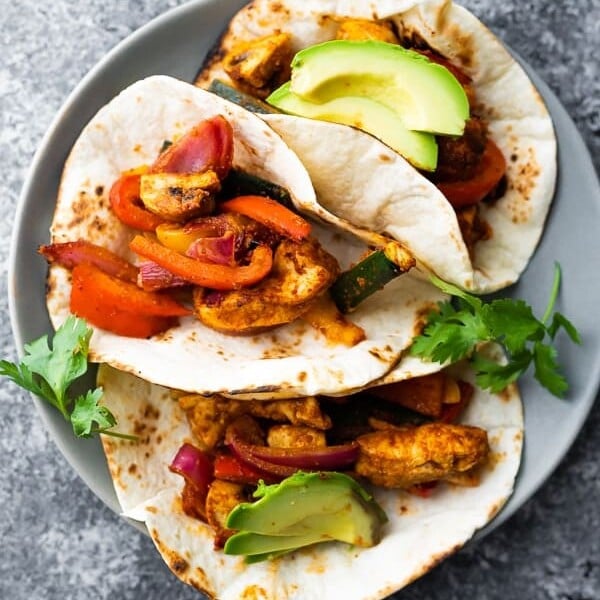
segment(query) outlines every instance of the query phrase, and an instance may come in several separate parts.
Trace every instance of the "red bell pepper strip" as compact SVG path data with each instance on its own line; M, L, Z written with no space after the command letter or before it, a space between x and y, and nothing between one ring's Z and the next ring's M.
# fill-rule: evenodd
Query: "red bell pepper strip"
M137 254L154 262L173 273L197 285L223 291L238 289L255 284L267 276L271 269L273 260L271 248L261 245L255 248L250 259L250 264L243 266L233 266L208 263L184 256L177 252L163 246L158 242L146 237L138 235L130 243L130 249Z
M454 207L458 208L476 204L484 199L498 184L506 172L506 161L501 151L493 141L488 139L479 167L475 175L469 179L437 183L436 185Z
M261 479L267 483L275 483L281 480L281 479L253 468L248 465L243 463L234 456L226 454L218 454L214 461L214 472L215 478L237 483L252 484L257 485Z
M136 283L139 269L108 249L83 240L74 241L40 246L38 252L44 256L49 263L56 263L71 270L77 265L85 263L93 265L105 273L123 280Z
M251 195L237 197L220 204L220 209L225 212L235 212L251 218L278 233L297 241L307 238L311 230L311 225L301 217L278 202L267 197Z
M91 324L116 334L128 337L147 338L171 328L177 324L177 319L172 317L141 315L133 311L120 310L114 305L107 304L103 297L95 295L96 284L90 275L90 268L97 273L102 273L89 265L76 265L72 273L72 286L70 300L70 309L73 314L85 319ZM115 278L114 282L125 283Z
M140 198L140 182L141 174L137 172L133 173L125 173L115 182L111 188L109 196L111 206L115 214L121 222L135 229L146 231L154 231L157 226L165 222L162 218L146 209L143 204Z
M170 146L160 155L150 169L151 173L167 172L172 173L200 173L210 169L216 172L220 180L226 177L232 165L233 155L233 130L230 124L223 116L217 115L198 124Z

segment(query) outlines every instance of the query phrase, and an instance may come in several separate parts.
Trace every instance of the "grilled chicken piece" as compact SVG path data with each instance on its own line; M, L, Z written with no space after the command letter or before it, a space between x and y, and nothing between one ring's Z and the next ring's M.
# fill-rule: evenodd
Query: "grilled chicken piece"
M372 21L360 19L346 19L340 25L335 38L339 40L370 40L381 41L394 44L399 44L399 40L393 31L389 23L380 21Z
M207 326L222 332L232 334L248 334L255 333L290 322L303 315L310 307L312 302L322 294L333 282L339 273L339 266L335 258L323 249L316 240L310 239L300 242L284 239L275 251L271 273L256 286L224 293L212 293L198 287L194 292L194 307L197 318Z
M250 401L250 407L249 412L252 416L269 419L276 421L283 422L287 421L294 425L305 425L314 428L324 430L331 427L331 421L329 417L321 411L320 405L315 396L295 399L268 401Z
M179 398L179 404L186 412L193 433L201 446L205 450L212 450L223 439L227 426L238 417L246 414L279 422L288 422L294 425L303 425L318 429L328 429L331 425L331 419L321 411L319 403L316 398L310 397L287 400L263 401L256 401L235 400L216 395L208 397L197 395L184 395Z
M282 448L308 448L323 447L327 446L324 432L314 428L304 426L284 425L275 425L269 428L267 435L267 445L271 447Z
M214 544L216 548L222 548L226 540L236 532L226 528L226 521L231 510L241 503L246 501L247 499L244 493L244 486L236 483L215 479L211 484L206 499L206 519L215 531Z
M209 170L202 173L156 173L142 175L140 181L140 198L147 209L169 221L183 222L193 218L210 214L215 208L215 195L220 189L220 181L215 171Z
M228 399L216 394L208 397L197 395L184 395L178 399L180 407L185 411L193 433L203 450L212 450L223 439L226 428L232 420L244 413L242 409L243 402Z
M303 316L303 319L325 336L328 341L334 344L342 344L351 347L366 339L366 335L363 329L350 321L342 314L333 301L329 294L324 294L314 302Z
M234 46L223 60L223 68L240 89L260 98L265 98L277 87L290 79L290 65L293 55L290 35L285 33L279 33L248 41L243 41Z
M431 423L416 427L407 427L403 429L378 431L360 436L357 440L360 447L360 453L354 470L376 485L389 488L408 488L413 485L427 482L454 478L462 473L469 471L484 461L490 452L486 431L476 427L438 423Z

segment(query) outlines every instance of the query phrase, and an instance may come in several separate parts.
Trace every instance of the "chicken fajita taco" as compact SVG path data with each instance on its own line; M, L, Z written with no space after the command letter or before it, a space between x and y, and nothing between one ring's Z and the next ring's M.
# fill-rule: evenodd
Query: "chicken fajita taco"
M201 69L196 84L217 90L234 99L239 92L262 100L253 106L286 141L309 170L321 206L356 225L401 241L414 254L422 268L473 292L482 293L501 289L517 280L537 246L553 195L556 173L556 143L551 119L532 81L496 37L469 11L447 0L330 2L253 0L233 18L214 52ZM285 114L267 114L276 110Z
M86 319L95 329L89 357L174 389L203 393L307 395L361 387L391 371L421 325L424 314L444 295L417 279L396 276L414 265L413 259L399 243L384 244L377 255L396 278L385 290L371 296L347 319L337 309L330 296L341 275L374 253L351 233L357 230L318 206L308 173L293 152L261 119L230 102L185 83L166 77L153 77L132 85L100 111L83 131L66 162L51 230L51 243L39 249L51 264L48 282L48 310L56 328L72 313ZM365 231L364 238L377 245L382 237ZM362 285L366 275L361 271L354 279ZM308 210L302 215L295 211L298 205ZM309 223L307 214L321 220ZM320 221L328 220L335 225L326 227Z
M97 381L104 391L103 404L115 413L122 431L139 435L138 443L103 436L104 449L123 515L144 522L162 557L176 576L211 597L225 600L249 597L279 599L342 597L350 599L383 598L413 581L459 547L496 515L510 495L520 461L523 430L522 406L515 386L498 395L475 388L465 364L424 377L342 398L310 397L265 402L176 393L101 364Z

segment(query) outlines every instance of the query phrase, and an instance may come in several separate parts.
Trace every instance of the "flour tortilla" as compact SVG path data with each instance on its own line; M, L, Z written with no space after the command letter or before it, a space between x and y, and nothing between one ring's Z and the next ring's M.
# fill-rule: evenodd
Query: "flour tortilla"
M186 391L278 394L290 397L335 392L364 385L385 375L395 366L414 335L423 314L445 296L428 284L403 276L367 301L352 317L366 332L368 339L351 348L329 343L322 335L301 320L263 334L246 337L225 335L206 327L193 317L181 318L179 326L149 339L127 338L96 328L91 340L90 360L104 362L155 383ZM296 204L306 207L315 206L318 218L345 225L317 205L309 176L297 157L262 120L241 108L193 86L168 77L150 77L129 87L100 111L86 127L75 144L65 166L51 232L52 243L83 239L101 245L131 260L136 260L127 247L134 233L119 221L111 211L108 196L109 189L122 171L153 162L165 140L173 140L203 119L222 113L234 128L234 165L287 188ZM57 328L69 315L70 271L54 264L49 271L47 304L53 324ZM327 229L315 223L314 233L345 269L366 251L365 245L338 229ZM366 240L374 237L365 232Z
M184 514L179 500L183 479L169 471L167 466L183 442L194 442L185 414L167 390L101 364L97 380L104 390L103 401L117 417L120 431L139 434L143 440L138 444L103 436L107 460L124 516L144 522L161 555L177 577L214 598L233 600L241 598L259 598L266 600L337 598L351 600L383 598L416 579L459 548L496 515L511 494L520 461L523 433L522 405L515 385L500 396L477 390L462 422L486 428L493 455L478 487L464 488L442 484L431 499L422 499L397 490L372 489L390 519L384 530L382 542L373 548L360 549L339 543L321 544L272 561L247 566L240 557L227 556L213 548L213 534L209 526ZM464 365L453 366L455 374L469 380L470 374Z
M490 135L507 158L507 192L496 204L482 207L482 217L492 228L493 238L477 243L472 261L463 240L454 211L441 192L410 165L386 146L368 135L349 127L278 115L264 117L300 157L311 175L321 206L358 226L400 240L413 252L423 268L466 289L479 293L495 291L515 282L526 266L538 243L553 196L556 176L556 142L551 119L539 94L523 70L494 35L469 11L446 0L256 0L236 14L220 42L219 51L211 56L200 73L196 84L206 87L214 77L231 82L221 65L221 57L240 40L249 40L279 31L291 33L294 51L335 38L340 19L347 17L391 20L403 39L420 39L461 68L472 80L477 100L476 113L488 122Z

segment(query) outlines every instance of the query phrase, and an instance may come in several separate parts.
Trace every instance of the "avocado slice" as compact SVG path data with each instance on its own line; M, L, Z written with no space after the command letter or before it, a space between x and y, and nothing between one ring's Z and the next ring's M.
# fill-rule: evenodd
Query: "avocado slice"
M278 484L267 486L262 483L254 494L260 498L257 502L240 504L231 511L226 522L226 528L240 530L227 541L224 550L226 554L261 555L269 556L319 542L337 540L364 547L375 545L380 539L382 526L387 520L385 513L373 498L353 479L343 474L334 472L318 473L307 473L299 472Z
M356 96L343 96L318 104L309 101L292 92L289 81L271 94L266 100L271 105L285 112L309 118L354 126L375 136L404 157L416 167L433 172L437 164L438 148L434 135L428 133L412 131L406 128L399 113L379 102L368 97Z
M364 41L334 40L309 47L297 53L292 62L291 91L308 101L322 103L344 96L357 96L366 97L385 105L398 114L406 127L411 130L454 136L462 135L466 121L469 116L469 103L463 87L448 69L431 61L419 53L394 44L372 40Z
M327 541L331 541L331 538L324 536L317 532L311 532L303 535L291 536L265 535L252 532L243 531L235 534L228 539L225 544L224 549L225 554L236 555L248 555L248 556L288 552L303 547L317 543Z

